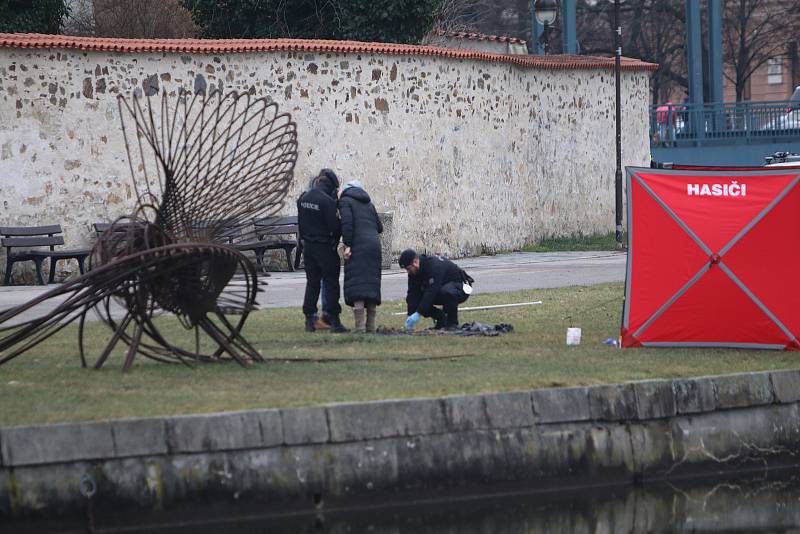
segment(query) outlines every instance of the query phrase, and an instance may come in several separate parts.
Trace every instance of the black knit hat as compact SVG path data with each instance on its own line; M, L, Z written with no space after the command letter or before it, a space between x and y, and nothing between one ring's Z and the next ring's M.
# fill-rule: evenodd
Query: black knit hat
M416 257L417 257L417 253L412 249L405 249L401 254L399 258L399 266L404 269L411 264Z
M340 181L338 177L332 169L327 169L327 168L320 171L319 177L327 177L331 182L335 189L338 189L340 186Z

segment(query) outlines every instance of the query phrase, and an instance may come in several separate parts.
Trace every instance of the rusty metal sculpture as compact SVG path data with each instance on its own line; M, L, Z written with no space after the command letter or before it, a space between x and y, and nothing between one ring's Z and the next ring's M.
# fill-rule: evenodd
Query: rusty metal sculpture
M189 363L231 358L243 365L263 359L258 352L241 334L247 315L255 308L259 281L251 261L228 243L233 230L239 240L255 240L253 222L279 212L292 181L297 154L296 126L288 114L279 112L276 104L247 94L205 94L151 97L118 98L119 108L132 179L138 200L135 213L114 222L98 239L92 253L88 272L22 305L0 313L0 325L18 324L0 327L5 336L0 339L0 365L25 352L76 319L79 324L78 338L81 363L87 366L84 339L86 317L93 309L111 329L111 338L93 365L100 369L120 341L128 346L122 370L129 370L137 353L158 361ZM187 329L194 329L194 347L186 348L168 339L152 320L165 312L174 314ZM59 301L53 310L35 319L22 320L20 315L53 298ZM212 349L201 351L200 332L209 337ZM112 302L121 303L122 317L114 318Z

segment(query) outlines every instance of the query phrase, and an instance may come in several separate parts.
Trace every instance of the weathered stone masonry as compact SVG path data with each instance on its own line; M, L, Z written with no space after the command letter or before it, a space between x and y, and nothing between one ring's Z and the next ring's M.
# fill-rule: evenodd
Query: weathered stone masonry
M615 385L547 389L481 395L328 405L313 407L23 427L0 428L0 516L79 514L87 505L80 491L81 480L89 476L96 486L95 510L164 509L209 498L216 502L253 502L282 511L291 508L312 511L322 503L332 506L377 499L417 498L426 491L473 490L506 484L535 489L725 473L800 465L800 371L793 370L685 379L644 381Z
M16 48L5 43L0 49L0 224L64 224L68 246L92 243L91 223L128 213L135 201L120 128L116 96L138 88L164 90L170 93L204 87L248 92L276 100L297 121L301 151L292 198L307 184L307 177L323 166L331 166L345 179L361 178L379 210L394 212L394 251L410 246L455 255L516 248L545 236L613 229L614 125L614 78L609 66L574 69L520 66L508 62L375 52L371 53L284 51L246 52L226 54L86 51L66 48ZM623 163L639 165L648 162L648 64L635 63L623 72Z

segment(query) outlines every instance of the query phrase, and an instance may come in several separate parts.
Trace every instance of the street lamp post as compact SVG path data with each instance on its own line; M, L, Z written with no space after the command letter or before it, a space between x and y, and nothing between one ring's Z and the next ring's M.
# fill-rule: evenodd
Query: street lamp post
M544 49L544 54L548 54L549 44L549 27L556 21L558 8L557 7L556 0L533 0L534 11L536 19L543 27Z
M548 55L549 45L549 23L545 22L543 25L544 47L544 55Z
M622 32L619 20L619 5L623 0L608 0L613 1L614 7L615 62L616 124L616 161L615 184L615 236L617 248L623 248L622 231L623 231L622 220L623 207L622 188L621 138L621 64L622 46L621 42Z

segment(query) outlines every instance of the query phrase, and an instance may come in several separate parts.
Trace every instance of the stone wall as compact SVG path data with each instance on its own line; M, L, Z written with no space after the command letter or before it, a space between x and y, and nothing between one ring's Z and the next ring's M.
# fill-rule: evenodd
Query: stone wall
M386 500L419 499L425 494L478 491L518 484L528 490L693 477L800 465L800 371L793 370L685 379L644 381L615 385L547 389L468 396L325 405L313 407L37 426L0 428L0 516L77 514L86 508L89 496L96 512L117 513L127 509L166 509L207 499L216 503L256 503L275 510L321 511L325 507Z
M92 242L91 222L109 220L130 211L134 201L115 97L146 85L172 93L201 86L248 92L273 99L298 122L300 153L292 199L302 191L308 177L323 167L332 167L345 179L362 179L379 211L394 213L394 252L409 246L455 256L518 248L544 236L612 231L614 224L614 77L606 62L604 68L566 68L553 59L554 68L522 66L506 61L373 53L283 51L217 54L149 52L144 53L0 47L0 225L64 224L68 246L84 246ZM648 66L641 63L622 72L623 162L628 166L648 163ZM288 202L284 212L293 213L293 202Z

